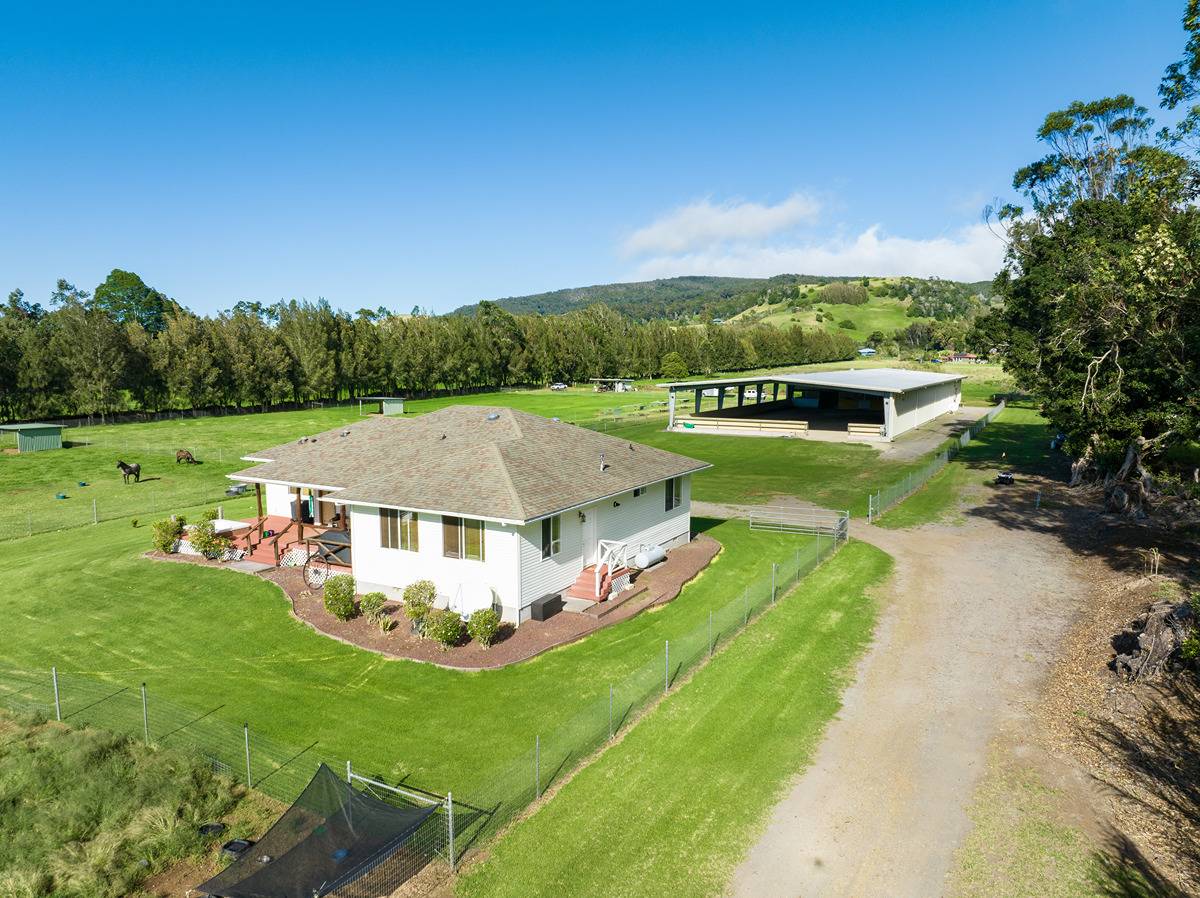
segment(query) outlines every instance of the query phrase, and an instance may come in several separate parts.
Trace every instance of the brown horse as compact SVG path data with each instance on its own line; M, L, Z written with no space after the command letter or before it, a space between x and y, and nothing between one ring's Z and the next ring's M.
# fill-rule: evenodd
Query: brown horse
M189 464L195 464L196 460L191 452L185 449L181 449L177 451L175 460L177 464L181 462L185 462Z
M132 475L135 483L140 482L140 473L141 471L140 464L135 463L130 465L118 459L117 468L122 471L124 482L128 485L129 479Z

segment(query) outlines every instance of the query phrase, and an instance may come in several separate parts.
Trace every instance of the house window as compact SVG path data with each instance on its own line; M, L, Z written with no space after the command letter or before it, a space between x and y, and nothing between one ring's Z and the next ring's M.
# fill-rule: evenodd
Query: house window
M386 548L407 550L415 552L419 550L418 535L418 520L416 512L380 508L381 545Z
M682 478L669 478L665 483L665 510L669 512L681 505L681 488Z
M543 559L547 559L561 552L561 516L556 515L542 520L542 535L541 546Z
M483 521L443 515L443 553L445 557L484 561L485 556Z

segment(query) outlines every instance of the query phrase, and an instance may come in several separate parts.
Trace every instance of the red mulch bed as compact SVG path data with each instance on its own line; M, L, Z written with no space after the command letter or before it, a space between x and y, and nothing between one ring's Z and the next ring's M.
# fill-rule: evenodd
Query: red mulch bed
M422 661L459 669L493 669L529 659L553 648L575 641L597 630L631 618L647 608L669 602L678 596L684 584L696 576L720 551L720 544L708 536L700 535L687 545L671 550L665 562L641 574L626 600L617 600L612 611L601 616L563 611L545 622L529 621L516 628L504 624L498 641L487 650L471 640L445 651L433 640L419 638L411 633L409 621L399 605L389 603L387 608L397 625L386 634L361 616L341 622L325 610L321 593L308 589L298 568L278 568L259 575L281 587L290 600L295 615L318 631L348 643L392 657Z

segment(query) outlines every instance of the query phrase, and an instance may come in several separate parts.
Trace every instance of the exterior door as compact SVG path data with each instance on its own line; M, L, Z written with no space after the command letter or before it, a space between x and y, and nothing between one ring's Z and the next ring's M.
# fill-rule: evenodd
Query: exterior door
M585 510L585 519L582 525L583 558L585 566L595 563L598 538L598 527L599 505L590 507Z

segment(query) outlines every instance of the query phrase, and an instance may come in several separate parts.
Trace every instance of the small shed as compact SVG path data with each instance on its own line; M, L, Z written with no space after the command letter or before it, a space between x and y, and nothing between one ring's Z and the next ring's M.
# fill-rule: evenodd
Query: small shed
M359 397L359 404L360 414L363 414L363 403L378 403L379 413L383 415L404 414L404 398L400 397L382 396L371 396L369 397Z
M26 423L0 425L0 432L15 432L18 452L22 453L63 448L62 439L62 425L39 423Z
M637 389L633 378L590 378L590 382L594 384L594 392L631 392Z

